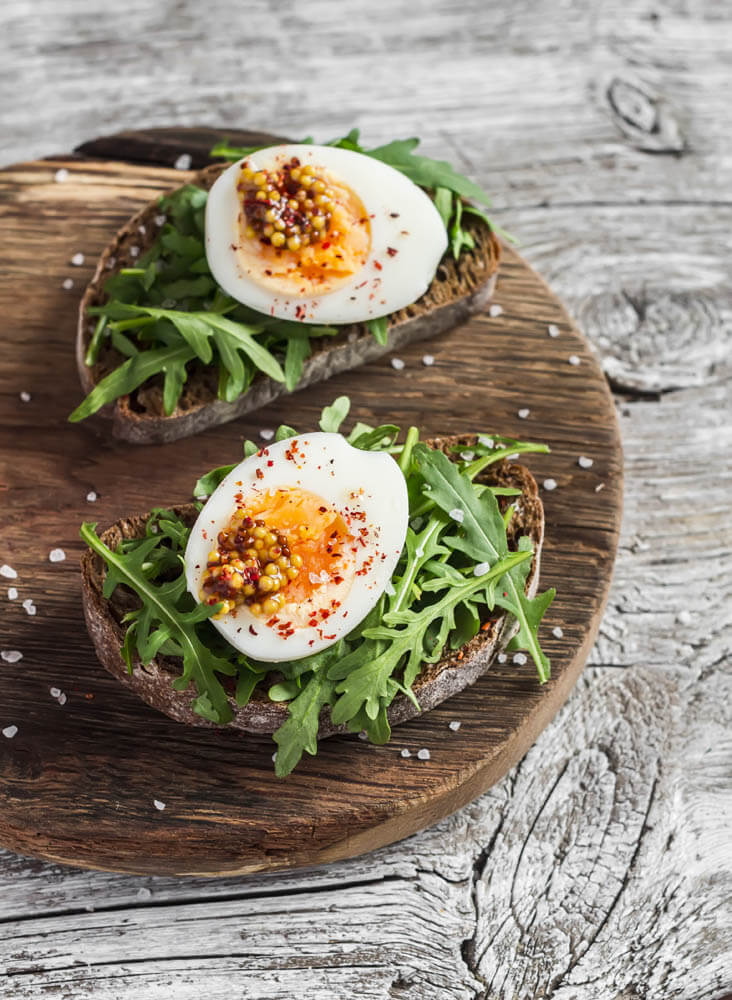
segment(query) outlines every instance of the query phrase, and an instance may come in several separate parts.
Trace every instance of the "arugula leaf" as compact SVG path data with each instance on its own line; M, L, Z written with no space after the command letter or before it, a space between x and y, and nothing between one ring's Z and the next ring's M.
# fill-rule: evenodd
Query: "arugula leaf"
M215 468L197 480L193 490L193 496L198 499L207 499L230 472L235 468L234 464Z
M311 351L309 337L299 338L291 337L287 342L284 370L286 388L289 392L293 391L301 378L304 362L310 355Z
M387 344L388 340L388 318L384 316L366 321L366 325L378 343L383 346Z
M333 404L324 408L319 422L320 429L325 432L337 432L347 416L350 409L350 399L346 396L340 396L334 400Z

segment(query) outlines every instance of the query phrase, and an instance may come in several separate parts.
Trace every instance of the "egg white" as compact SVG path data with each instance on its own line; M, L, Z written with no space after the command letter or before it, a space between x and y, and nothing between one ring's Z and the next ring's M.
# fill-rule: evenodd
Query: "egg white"
M216 180L208 195L205 223L205 244L208 263L215 280L232 297L258 311L276 317L320 324L341 324L365 321L395 312L417 300L429 286L447 246L447 232L440 216L428 195L403 174L384 163L351 150L306 144L291 144L265 148L233 164ZM347 283L314 299L273 291L248 276L236 249L241 238L237 221L241 207L236 187L241 167L245 160L253 169L275 170L294 157L332 172L358 195L370 217L371 247L365 266Z
M209 552L216 547L217 534L225 528L237 507L236 495L248 496L284 487L297 487L316 494L339 510L361 511L365 517L353 523L367 529L363 544L354 545L358 552L349 555L365 573L353 576L350 592L343 595L339 609L328 618L326 627L298 627L286 638L243 605L221 618L211 620L228 643L241 652L259 661L272 662L300 659L334 644L359 624L378 601L394 571L405 540L408 521L408 499L405 479L395 460L386 453L368 452L353 448L340 434L318 432L275 443L237 465L211 495L191 530L184 558L188 591L200 602L201 580ZM297 440L297 462L285 457ZM281 621L285 615L284 610L277 613Z

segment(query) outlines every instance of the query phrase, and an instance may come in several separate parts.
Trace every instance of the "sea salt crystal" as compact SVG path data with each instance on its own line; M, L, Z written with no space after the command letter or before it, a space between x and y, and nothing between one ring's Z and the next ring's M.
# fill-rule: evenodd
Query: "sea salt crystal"
M309 574L309 582L314 585L320 585L320 575L311 571Z
M472 451L465 451L460 453L460 458L465 461L472 461L476 454Z
M141 887L136 894L136 898L140 900L147 900L152 897L152 893L150 889L146 887Z
M136 258L140 255L140 250L139 246L134 245L129 247L129 253L131 257Z
M527 658L525 654L521 652L518 652L513 655L512 662L515 664L521 666L525 665L527 661Z
M502 652L498 654L497 659L499 663L503 664L507 662L507 654L506 654Z
M78 252L72 256L70 260L71 265L76 266L82 266L85 260L84 253Z
M65 168L60 168L55 172L54 176L54 180L58 183L63 183L68 179L69 175L69 171Z
M461 728L461 722L458 720L454 720L450 722L448 727L451 731L456 732Z
M9 739L13 739L17 735L18 731L18 727L15 725L11 725L2 729L2 734L5 738Z
M64 706L67 702L67 696L66 694L62 692L57 699L60 706Z
M499 304L495 303L489 307L489 314L491 318L496 318L502 315L504 310Z
M19 662L23 657L22 651L14 650L2 650L0 653L0 658L4 661L11 664Z
M429 760L431 757L430 751L426 748L421 748L417 753L418 759L423 760Z
M401 750L400 755L403 758L409 758L411 757L411 753L409 749L405 748Z
M518 453L514 453L507 456L507 460L510 461L514 461L518 459L519 458L519 454Z
M568 359L568 363L573 366L579 366L581 362L580 363L580 358L576 355L570 355Z
M435 357L429 354L425 354L422 358L422 362L424 366L433 366L435 362Z
M138 226L138 233L143 236L146 235L146 229L145 225L142 224Z
M557 626L552 629L552 634L554 637L559 639L563 637L563 631L561 627Z
M94 503L98 498L97 492L93 491L89 491L86 497L87 502Z
M58 699L61 695L61 690L57 687L51 687L49 693L53 699Z
M23 608L29 616L35 616L37 612L37 609L32 600L33 599L27 599L21 603Z
M7 594L9 600L13 600L17 599L18 595L18 590L14 587L9 587Z
M403 370L405 366L405 362L401 359L396 357L391 359L391 364L394 369L398 371Z
M592 467L593 463L593 459L589 458L585 456L580 456L578 459L578 465L584 469L588 469Z
M420 545L415 551L415 556L418 558L422 558L424 555L424 547Z
M555 324L549 324L547 328L548 335L553 338L559 337L560 333L558 326Z
M113 269L116 264L116 257L110 256L107 260L105 266L109 270Z
M462 524L465 516L464 511L458 508L455 508L449 511L449 517L456 521L457 523Z
M163 214L159 214L154 217L154 222L157 227L161 227L165 224L166 220L166 216Z
M32 397L30 393L26 391L21 391L19 395L22 402L26 403L30 402Z
M598 493L605 488L605 484L603 483L599 483L595 488L595 492Z
M483 575L490 570L490 564L487 562L481 562L474 567L474 576L478 577Z
M492 448L496 445L492 438L482 436L478 438L478 443L487 448Z
M271 756L271 759L273 763L276 762L277 754L276 750Z
M517 411L517 414L520 419L525 419L529 417L530 412L529 408L522 408Z
M66 559L66 555L63 549L59 548L54 548L49 554L49 561L53 563L64 561Z
M273 439L275 434L275 431L271 429L262 429L259 433L260 437L265 441L269 441Z
M7 564L3 564L0 568L0 576L9 579L16 579L18 575L16 571L12 567Z
M158 811L162 811L166 809L166 804L160 800L154 798L153 802L154 806Z
M687 610L683 610L678 613L676 621L680 624L686 626L690 625L692 621L692 617L691 613Z
M358 733L358 738L362 741L366 741L368 738L368 734L364 731L362 731Z
M552 478L548 478L543 481L543 488L548 491L552 491L552 490L556 489L557 485L556 481Z
M191 155L187 153L182 153L176 160L174 164L175 169L182 170L186 170L190 169L192 163L192 159Z
M62 288L65 290L71 290L74 284L72 278L66 278L62 283Z

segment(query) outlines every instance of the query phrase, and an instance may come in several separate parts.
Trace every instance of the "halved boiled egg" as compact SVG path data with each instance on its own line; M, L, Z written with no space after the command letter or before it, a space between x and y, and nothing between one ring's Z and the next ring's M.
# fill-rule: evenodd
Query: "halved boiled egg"
M222 606L211 621L233 647L257 660L274 662L301 658L326 648L347 634L363 620L387 587L404 544L408 520L408 502L405 478L391 455L354 449L340 434L318 432L274 443L236 466L207 501L192 529L185 554L187 586L195 601Z
M429 287L448 242L443 221L428 195L399 171L371 157L341 148L302 144L267 147L237 162L222 173L209 192L206 210L206 255L211 272L220 286L233 298L267 315L313 323L344 323L364 321L392 313L417 300Z

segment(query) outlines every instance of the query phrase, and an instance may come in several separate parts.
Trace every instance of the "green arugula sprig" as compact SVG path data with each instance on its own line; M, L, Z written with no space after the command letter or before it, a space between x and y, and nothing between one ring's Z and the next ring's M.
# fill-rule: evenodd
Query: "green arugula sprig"
M134 590L141 607L127 615L123 652L129 665L135 656L146 663L158 653L182 657L183 673L173 683L181 691L192 682L198 691L193 708L207 719L223 723L231 718L231 706L222 678L231 677L236 704L246 704L257 686L266 686L270 700L288 702L288 718L273 736L278 747L274 767L279 777L289 774L304 753L315 754L321 713L329 708L333 722L355 732L365 730L372 743L389 740L388 708L399 692L417 703L412 687L424 664L438 661L448 648L457 649L477 634L485 617L501 607L516 619L516 634L511 647L525 649L533 657L541 682L549 677L549 662L539 645L538 626L555 593L551 589L533 598L526 597L525 588L533 553L530 540L522 536L515 551L509 547L507 530L514 509L510 505L503 513L496 498L520 491L473 481L486 468L510 454L546 451L546 446L497 437L483 438L453 460L419 441L418 429L411 427L400 444L396 425L371 426L357 422L346 437L354 447L391 452L405 475L410 503L410 521L405 546L388 588L364 621L331 648L300 659L273 665L247 659L228 646L207 619L217 609L196 604L186 590L183 556L190 529L172 511L154 510L144 538L127 540L113 553L99 539L92 524L82 526L82 537L108 564L103 594L108 598L120 583ZM349 398L340 396L321 414L320 429L337 433L349 413ZM209 495L234 466L223 466L197 481L193 494L202 498ZM278 441L295 435L294 428L282 424L274 435ZM260 451L255 441L244 442L245 457Z
M469 202L473 201L490 208L491 201L487 193L473 181L457 172L448 162L423 156L414 152L420 141L415 137L393 141L368 150L360 143L360 129L353 128L346 136L327 141L324 145L348 149L381 161L402 173L419 186L433 192L435 204L448 233L452 253L456 261L464 249L473 249L475 244L471 233L462 226L464 215L478 217L511 242L516 241L481 210ZM223 139L211 149L210 156L236 161L266 147L234 147ZM312 144L314 139L308 137L299 143Z

